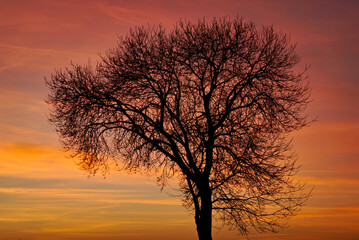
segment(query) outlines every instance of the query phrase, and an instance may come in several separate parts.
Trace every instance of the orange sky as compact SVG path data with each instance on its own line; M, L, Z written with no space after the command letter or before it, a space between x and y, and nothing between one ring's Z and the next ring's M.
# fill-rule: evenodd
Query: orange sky
M318 117L318 121L310 127L295 133L294 148L299 156L299 163L302 167L299 176L310 187L315 186L312 197L299 215L290 220L289 227L276 234L271 233L250 235L248 239L257 240L273 239L280 240L354 240L359 238L359 77L358 71L359 53L359 2L355 0L306 0L296 1L276 0L272 1L228 0L176 0L172 1L118 0L98 1L0 0L0 240L21 239L25 240L60 239L123 240L156 239L196 239L194 219L181 204L179 199L165 193L173 193L170 188L160 192L153 179L146 176L131 176L112 170L105 180L101 175L90 178L75 165L74 160L65 157L53 128L47 121L48 106L43 102L48 92L44 84L44 77L49 77L54 69L69 66L70 60L79 63L96 62L99 53L115 46L117 36L124 34L133 26L162 23L168 29L180 18L196 21L198 18L238 14L258 24L272 25L290 35L292 41L298 43L297 50L302 57L302 65L311 64L309 74L313 100L308 109L310 115ZM214 230L214 239L229 240L238 238L237 233L224 230L220 231Z

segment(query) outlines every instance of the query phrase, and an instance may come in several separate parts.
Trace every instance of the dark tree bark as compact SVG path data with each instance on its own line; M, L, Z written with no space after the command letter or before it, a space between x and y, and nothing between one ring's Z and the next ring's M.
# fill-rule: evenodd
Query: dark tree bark
M200 240L212 240L212 202L211 198L212 196L211 191L208 180L203 184L203 188L201 187L200 186L199 191L201 202L201 207L198 212L198 214L196 210L196 221L198 236Z
M257 27L240 19L221 18L210 22L202 20L195 24L188 22L180 22L168 33L161 27L146 28L142 27L134 29L126 36L120 39L117 47L108 51L96 67L75 65L70 69L57 71L47 83L51 91L47 101L52 107L50 121L55 125L64 145L81 160L80 165L94 175L101 167L106 172L110 159L118 162L128 171L142 171L159 172L159 182L163 187L169 177L178 176L184 205L194 211L199 240L212 240L212 224L221 221L245 234L252 228L258 231L275 231L290 216L295 214L308 196L302 190L303 186L293 180L297 167L287 139L288 134L308 124L307 116L303 114L308 101L310 91L303 72L294 71L299 59L285 34L277 32L271 27Z

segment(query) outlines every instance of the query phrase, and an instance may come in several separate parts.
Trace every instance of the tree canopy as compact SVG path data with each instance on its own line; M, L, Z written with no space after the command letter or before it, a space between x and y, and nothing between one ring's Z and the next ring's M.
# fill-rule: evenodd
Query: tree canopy
M80 165L93 174L101 167L107 168L109 159L116 159L126 170L155 172L163 185L169 177L177 177L183 198L183 203L194 212L199 239L211 240L212 219L222 219L224 224L235 228L245 234L251 227L259 231L274 230L284 222L280 220L296 213L307 197L302 191L302 186L293 177L297 169L288 134L308 124L308 119L304 112L310 93L304 70L299 72L295 66L301 61L287 35L267 26L259 27L238 17L233 19L225 17L211 21L201 20L195 23L180 20L171 31L160 26L150 27L137 27L119 39L117 47L109 50L94 67L73 64L71 68L56 71L47 82L50 92L47 101L51 106L50 122L55 125L64 145L81 160Z

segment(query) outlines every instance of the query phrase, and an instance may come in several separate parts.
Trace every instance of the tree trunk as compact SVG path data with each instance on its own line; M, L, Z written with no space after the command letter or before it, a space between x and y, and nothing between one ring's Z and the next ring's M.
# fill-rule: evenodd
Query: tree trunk
M196 212L195 217L197 229L199 240L212 240L212 208L211 191L208 185L200 192L200 194L201 204L200 209Z

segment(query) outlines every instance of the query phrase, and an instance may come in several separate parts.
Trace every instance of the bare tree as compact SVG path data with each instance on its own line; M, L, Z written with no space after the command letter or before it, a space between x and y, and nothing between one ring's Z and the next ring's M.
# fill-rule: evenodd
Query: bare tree
M52 107L50 120L55 126L65 146L81 159L81 165L91 173L95 173L98 169L107 168L109 158L119 161L125 169L157 172L160 182L165 185L168 177L178 177L184 204L194 211L199 240L212 240L212 220L218 219L244 233L253 228L259 231L274 231L286 221L280 221L296 213L307 197L299 183L292 179L297 169L288 138L289 133L308 124L308 118L303 114L310 93L304 72L297 72L294 68L300 60L286 35L269 27L257 27L252 23L239 18L232 19L225 17L208 22L203 19L195 23L179 21L169 33L162 27L140 27L130 31L128 35L120 39L116 48L109 50L96 67L75 65L70 69L57 71L47 83L51 91L47 101Z

